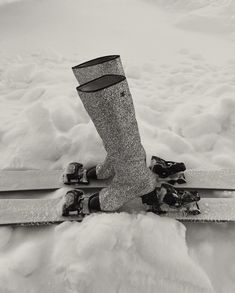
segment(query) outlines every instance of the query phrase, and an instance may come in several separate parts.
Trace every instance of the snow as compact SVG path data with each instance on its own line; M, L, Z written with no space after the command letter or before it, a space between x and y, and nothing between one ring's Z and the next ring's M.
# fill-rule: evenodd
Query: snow
M235 28L234 16L235 8L233 1L222 3L222 5L218 3L200 8L191 12L186 16L181 19L177 24L178 27L185 29L200 31L210 33L229 33L234 32Z
M143 215L131 215L124 213L123 214L103 215L88 217L82 225L76 223L72 224L65 224L61 225L56 229L55 234L57 245L52 257L55 261L55 270L68 281L68 284L75 293L78 289L82 292L97 292L97 290L101 292L141 292L145 291L150 292L190 292L210 292L211 283L199 266L192 261L188 254L188 250L185 240L185 228L182 224L166 219L158 219L153 215L149 216ZM75 257L67 251L74 251ZM159 234L159 229L163 229L165 231ZM170 246L172 242L176 243L174 247ZM154 249L157 242L159 247ZM107 238L102 236L107 234Z
M0 49L0 164L2 169L60 169L71 161L79 161L90 166L102 160L105 154L101 141L76 92L77 82L70 68L81 62L106 54L120 54L134 100L139 127L148 162L153 154L171 160L184 161L188 168L204 169L235 168L235 55L235 6L232 0L219 1L203 0L130 0L74 1L51 0L45 1L26 0L22 1L0 1ZM14 293L19 292L144 292L235 292L234 277L234 225L181 224L171 219L163 219L153 215L120 213L116 214L94 215L87 217L83 223L65 223L57 226L34 228L0 228L0 292ZM53 193L46 196L56 197Z
M9 242L11 238L12 234L12 229L10 228L2 227L0 230L0 237L1 235L0 240L1 238L0 247L1 249L5 247Z
M29 241L27 242L22 244L14 250L14 251L10 256L10 261L9 259L10 265L10 269L15 272L22 276L28 276L30 275L39 267L41 254L40 247L39 245L35 243L30 243Z

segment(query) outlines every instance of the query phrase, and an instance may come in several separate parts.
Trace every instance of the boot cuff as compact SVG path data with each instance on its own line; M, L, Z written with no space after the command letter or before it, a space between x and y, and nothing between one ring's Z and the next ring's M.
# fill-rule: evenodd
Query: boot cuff
M72 67L72 70L82 68L94 66L100 64L114 60L120 58L120 55L106 55L108 56L104 56L93 59L82 63L78 65Z
M108 88L117 84L127 79L125 78L127 77L120 75L115 75L111 74L109 75L105 75L103 76L88 82L78 87L77 88L78 93L81 92L88 93L100 91L104 89Z

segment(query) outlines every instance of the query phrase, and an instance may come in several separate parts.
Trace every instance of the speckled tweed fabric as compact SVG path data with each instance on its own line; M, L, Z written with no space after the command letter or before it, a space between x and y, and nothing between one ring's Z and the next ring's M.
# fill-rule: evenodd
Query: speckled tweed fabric
M120 56L118 55L111 55L109 56L105 56L94 59L88 61L73 67L72 68L74 74L80 85L81 85L104 75L110 74L125 75L124 72Z
M126 78L122 76L122 81L94 92L85 91L83 86L78 87L77 90L86 110L94 123L97 130L103 141L105 147L109 155L112 159L115 172L115 176L111 183L108 187L101 190L100 195L100 201L101 209L105 211L114 211L119 209L125 203L134 198L150 192L154 190L156 183L155 175L149 169L146 165L145 158L146 154L141 142L132 99ZM107 75L100 78L106 79Z
M80 85L107 74L112 74L125 75L124 72L120 56L118 55L109 55L93 59L73 67L72 68L74 74ZM112 161L106 149L107 154L105 160L101 163L97 164L96 169L96 174L98 179L104 179L109 178L114 176L114 170L113 166Z

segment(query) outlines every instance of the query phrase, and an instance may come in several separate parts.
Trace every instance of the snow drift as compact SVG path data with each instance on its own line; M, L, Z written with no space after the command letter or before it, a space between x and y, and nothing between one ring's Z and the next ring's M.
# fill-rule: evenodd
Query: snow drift
M102 160L105 155L102 143L75 90L77 83L71 71L72 66L88 59L107 54L121 54L134 102L143 144L147 152L148 162L152 154L171 160L184 161L188 168L235 168L235 70L233 33L234 29L234 6L232 1L189 0L143 1L136 0L122 1L84 1L51 1L24 1L1 6L0 11L1 26L0 77L0 163L2 169L60 169L71 161L79 161L90 166ZM136 292L213 292L226 293L234 292L234 240L234 225L184 225L169 219L162 219L154 215L121 213L109 215L91 215L82 223L65 223L56 227L10 229L6 227L0 227L0 292L14 293L19 291L26 292ZM45 196L57 196L53 192ZM114 14L123 17L114 19Z
M15 232L19 235L16 240L11 229L7 228L1 228L1 252L0 287L3 292L15 292L17 283L25 284L24 292L31 292L32 288L36 292L44 292L41 288L32 285L34 280L43 279L51 284L46 288L53 292L157 292L213 292L209 278L197 263L190 257L185 237L185 227L178 222L168 219L162 219L158 216L149 214L142 214L132 215L126 213L106 215L95 215L87 217L83 223L64 223L55 228L50 228L42 232L39 240L37 233L30 240L26 230ZM12 283L12 276L18 281ZM45 269L39 269L43 264ZM25 241L21 240L26 237Z

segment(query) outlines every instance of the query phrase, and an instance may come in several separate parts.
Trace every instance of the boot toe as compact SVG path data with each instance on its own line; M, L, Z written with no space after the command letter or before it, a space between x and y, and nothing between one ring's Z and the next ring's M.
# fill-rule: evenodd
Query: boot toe
M87 170L87 175L88 179L95 179L96 181L97 177L96 170L96 166L92 167L91 168Z

